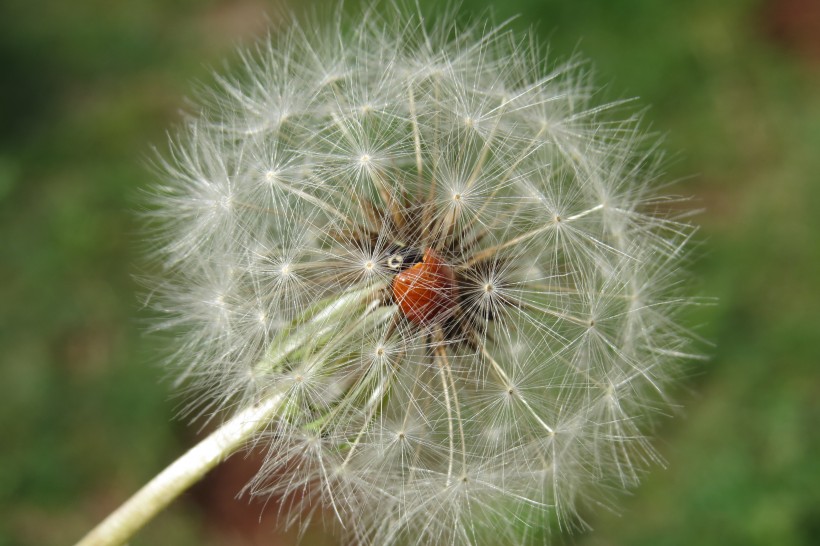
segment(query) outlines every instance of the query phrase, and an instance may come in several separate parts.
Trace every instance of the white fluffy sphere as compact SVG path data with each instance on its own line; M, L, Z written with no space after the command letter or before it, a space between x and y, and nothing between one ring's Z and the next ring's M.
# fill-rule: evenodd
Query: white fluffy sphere
M592 105L593 90L582 63L551 64L530 38L500 28L456 27L448 19L432 22L392 4L377 4L351 22L339 16L330 24L293 25L242 56L239 72L219 79L200 112L173 139L149 215L164 275L155 290L166 319L159 327L174 331L180 381L197 394L194 411L232 413L275 393L285 393L285 406L254 440L268 455L250 491L285 497L287 522L307 521L318 506L329 509L358 543L509 544L542 540L552 519L574 526L578 502L636 482L640 470L656 457L645 438L651 416L667 407L663 391L686 353L689 336L675 317L688 301L680 292L678 271L692 227L669 216L654 189L659 176L656 143L642 136L636 116L616 117L623 105Z

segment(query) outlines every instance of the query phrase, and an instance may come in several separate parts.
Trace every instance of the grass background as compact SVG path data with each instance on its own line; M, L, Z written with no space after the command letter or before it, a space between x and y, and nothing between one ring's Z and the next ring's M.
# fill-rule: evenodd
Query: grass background
M595 531L556 541L584 545L808 545L820 543L820 134L820 7L815 0L562 1L506 0L494 8L499 19L522 13L512 26L523 29L532 22L560 57L579 51L592 60L608 98L639 96L654 129L667 133L668 149L680 152L669 166L669 177L683 179L675 189L703 206L700 258L695 267L699 293L719 300L691 318L714 345L710 361L695 368L678 397L686 409L682 417L665 421L656 444L670 465L654 469L642 486L620 504L620 514L589 514ZM0 439L0 545L68 545L197 439L197 430L174 418L177 402L157 366L132 277L140 263L134 196L151 179L143 161L177 119L194 80L204 80L238 45L264 33L276 6L260 1L4 0L0 7ZM274 533L275 514L247 501L234 499L254 461L235 457L138 534L133 545L292 544L293 534ZM464 0L463 13L480 13L485 3ZM326 538L318 528L304 542L325 543Z

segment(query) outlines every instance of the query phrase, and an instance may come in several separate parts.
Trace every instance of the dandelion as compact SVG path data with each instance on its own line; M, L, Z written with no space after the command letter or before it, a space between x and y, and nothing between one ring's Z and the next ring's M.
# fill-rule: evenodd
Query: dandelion
M164 472L85 539L84 545L121 542L171 499L234 450L251 445L267 454L247 492L282 499L284 524L307 525L319 511L329 514L353 542L364 544L523 544L541 540L553 521L563 528L582 526L577 507L606 498L613 489L635 486L643 469L659 459L646 439L654 415L667 408L666 387L686 355L690 336L675 317L689 303L677 277L693 227L673 215L654 191L661 173L656 142L642 132L637 115L617 116L624 104L596 105L586 65L576 60L551 65L531 38L497 27L455 26L447 16L432 23L403 7L386 2L366 8L354 24L339 15L331 24L292 25L279 36L242 53L239 73L218 77L216 88L204 97L201 111L172 138L149 214L156 257L164 272L154 300L166 317L159 328L173 332L179 384L192 393L191 414L225 420L221 428Z

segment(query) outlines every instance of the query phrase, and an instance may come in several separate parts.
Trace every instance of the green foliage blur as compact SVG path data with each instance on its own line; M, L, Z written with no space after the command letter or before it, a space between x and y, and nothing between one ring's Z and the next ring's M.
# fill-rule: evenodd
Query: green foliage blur
M693 365L676 398L684 406L679 415L662 421L656 444L669 466L655 469L631 496L616 496L617 515L601 509L586 515L593 532L554 537L556 544L607 545L808 545L820 543L820 132L820 12L812 0L691 0L682 2L590 0L506 0L493 8L498 21L521 13L510 25L523 30L532 23L557 58L579 52L593 62L604 100L638 96L653 129L667 136L668 180L680 180L670 191L692 197L702 229L692 270L698 294L717 300L691 313L698 333L714 344L700 347L711 359ZM233 56L234 47L264 34L282 7L261 1L5 0L0 5L0 546L70 544L197 439L200 430L175 417L179 403L157 362L156 340L144 334L151 316L140 308L140 287L133 277L145 271L137 213L142 189L150 180L151 145L164 146L165 131L178 121L193 88ZM256 503L233 499L250 473L240 456L143 529L132 545L294 544L294 533L274 533L276 514ZM484 2L463 0L463 14L484 14ZM305 544L331 543L319 529L306 537ZM300 2L297 8L328 9L318 2Z

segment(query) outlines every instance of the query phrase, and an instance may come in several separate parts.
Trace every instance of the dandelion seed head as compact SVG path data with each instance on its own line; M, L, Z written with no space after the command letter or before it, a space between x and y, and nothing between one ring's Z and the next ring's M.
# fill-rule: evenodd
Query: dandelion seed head
M648 442L654 415L669 405L665 391L690 351L692 335L680 324L680 312L691 303L680 273L695 228L674 216L655 192L662 175L662 154L627 104L593 104L594 88L587 65L576 57L560 63L544 57L538 44L504 28L453 24L450 15L427 18L398 4L383 2L369 6L356 18L298 24L240 54L239 71L217 77L213 90L202 97L200 113L178 131L161 161L148 218L162 277L154 288L156 305L166 318L158 327L174 334L172 364L191 399L190 413L209 419L230 415L275 393L284 393L284 408L251 443L265 446L266 460L247 490L254 495L284 497L283 523L297 525L321 508L358 544L526 544L546 539L536 530L557 521L562 530L583 527L578 508L608 499L613 488L633 487L647 467L660 459Z

